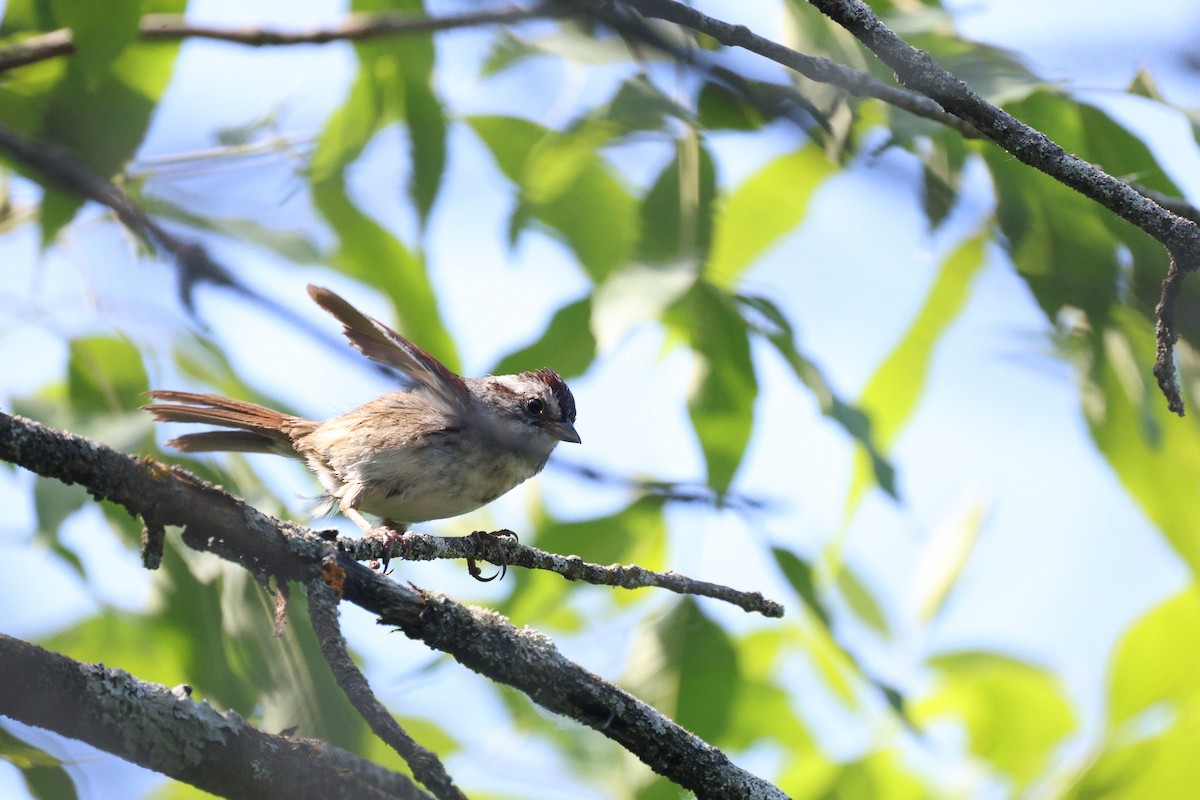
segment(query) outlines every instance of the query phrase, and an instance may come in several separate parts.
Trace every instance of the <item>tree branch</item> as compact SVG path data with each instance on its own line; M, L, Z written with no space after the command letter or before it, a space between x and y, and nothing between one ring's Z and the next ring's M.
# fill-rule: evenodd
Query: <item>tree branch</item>
M441 800L465 800L465 796L454 784L437 755L417 743L392 716L373 693L365 677L355 664L350 656L338 622L338 599L332 589L322 580L311 581L307 587L309 615L321 649L339 685L351 703L378 736L404 758L415 777Z
M503 542L470 536L444 537L409 531L388 544L363 538L338 537L337 548L357 560L392 558L408 561L422 561L442 559L463 559L486 560L495 565L545 570L559 574L568 580L629 589L656 587L678 593L707 597L730 603L748 612L756 612L772 618L782 617L785 609L780 603L766 598L759 592L743 592L723 585L697 580L675 572L659 573L634 565L602 565L586 562L577 555L559 555L513 541Z
M192 24L181 14L147 14L139 21L140 36L143 41L174 41L192 38L215 40L256 47L322 44L337 41L364 41L368 39L433 32L495 24L510 24L526 20L561 15L560 10L549 5L525 9L512 8L437 17L426 17L395 13L350 14L337 24L303 31L285 31L257 26L228 28ZM0 72L76 52L72 31L64 28L26 39L0 49Z
M127 456L83 437L55 431L32 421L0 413L0 459L66 482L83 484L93 496L117 502L149 525L185 525L183 540L188 546L232 560L255 574L309 583L321 575L348 600L379 615L381 623L399 626L408 635L450 654L466 666L492 680L518 688L543 707L588 725L621 745L661 775L704 798L786 798L776 787L736 766L728 757L641 701L562 656L546 636L528 629L517 629L495 612L461 605L441 594L394 582L337 551L319 535L296 524L275 520L177 467L168 467L151 459Z
M925 96L883 82L871 75L845 66L826 58L810 56L756 34L744 25L734 25L712 17L674 0L621 0L627 5L647 17L665 20L711 36L725 46L741 48L762 56L794 71L811 80L836 86L855 96L874 97L896 107L954 129L967 138L979 138L978 131Z
M84 664L0 633L0 714L85 742L134 763L223 797L293 800L298 797L331 797L431 799L406 776L390 772L353 754L319 741L266 734L245 722L236 712L219 713L205 703L191 700L187 691L178 692L99 665Z
M1200 268L1200 226L1169 211L1129 185L1063 149L1049 137L982 99L978 94L933 61L929 54L908 44L881 22L862 0L808 0L811 4L850 32L895 71L900 82L934 100L944 108L969 123L984 136L1020 160L1109 209L1113 213L1145 231L1167 248L1172 260L1157 310L1158 351L1153 371L1171 410L1182 416L1184 409L1172 356L1178 333L1174 325L1174 302L1183 276Z

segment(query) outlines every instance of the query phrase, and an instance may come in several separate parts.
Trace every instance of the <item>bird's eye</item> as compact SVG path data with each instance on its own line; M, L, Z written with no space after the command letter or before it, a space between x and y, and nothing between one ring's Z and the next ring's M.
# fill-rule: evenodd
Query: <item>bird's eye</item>
M527 411L534 416L541 416L545 410L545 404L543 400L539 398L533 398L527 401L526 406Z

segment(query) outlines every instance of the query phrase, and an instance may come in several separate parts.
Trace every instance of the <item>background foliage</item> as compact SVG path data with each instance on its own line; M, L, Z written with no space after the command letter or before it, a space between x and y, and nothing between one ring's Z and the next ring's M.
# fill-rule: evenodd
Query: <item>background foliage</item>
M204 243L247 291L200 284L122 230L107 213L8 160L0 244L9 279L0 301L4 407L126 450L180 462L272 513L301 517L312 485L298 467L239 457L194 460L163 452L139 407L150 386L212 390L320 418L385 389L387 382L327 337L333 327L305 304L304 282L331 284L457 368L476 373L554 366L577 387L583 448L560 453L560 468L477 517L432 526L450 532L505 525L545 549L681 572L781 597L790 609L784 621L754 620L704 602L570 585L554 575L513 571L500 586L471 585L459 565L400 565L402 577L474 599L554 636L570 656L628 688L794 797L1179 797L1197 783L1200 524L1200 427L1169 414L1152 378L1153 311L1167 256L1149 237L998 149L872 100L860 100L735 54L727 63L768 88L786 84L820 113L803 126L765 114L717 80L589 24L545 20L503 28L266 50L196 40L147 42L137 35L143 14L182 11L232 27L254 20L293 30L344 8L255 9L171 0L15 0L4 7L5 43L69 26L78 52L0 74L0 123L63 147L122 187L178 237ZM4 548L15 580L0 592L2 629L163 684L191 683L200 697L275 731L292 726L399 768L336 691L303 619L271 637L272 601L243 573L170 544L160 572L137 569L138 524L75 488L5 470ZM377 689L420 741L442 754L471 796L672 798L678 791L596 734L543 717L522 696L492 686L349 613L347 623ZM1171 107L1148 72L1102 100L1045 78L1014 54L964 39L939 2L872 2L883 19L987 97L1108 172L1175 198L1185 194L1171 176L1195 162L1197 111ZM190 794L32 730L5 724L3 779L37 797L110 796L112 776L164 798ZM889 77L852 39L799 0L756 13L765 36ZM1189 283L1182 308L1184 389L1194 410L1197 283ZM424 12L416 0L364 0L351 10ZM1142 117L1192 128L1161 148Z

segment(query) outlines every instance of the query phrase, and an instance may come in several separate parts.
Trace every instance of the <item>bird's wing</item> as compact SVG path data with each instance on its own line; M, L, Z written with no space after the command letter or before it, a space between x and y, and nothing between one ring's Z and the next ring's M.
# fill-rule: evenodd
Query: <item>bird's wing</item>
M328 289L309 284L307 288L313 300L342 323L344 334L352 345L369 358L403 372L419 386L425 389L451 413L461 412L469 408L469 393L463 379L424 350L377 320L362 313L341 297Z

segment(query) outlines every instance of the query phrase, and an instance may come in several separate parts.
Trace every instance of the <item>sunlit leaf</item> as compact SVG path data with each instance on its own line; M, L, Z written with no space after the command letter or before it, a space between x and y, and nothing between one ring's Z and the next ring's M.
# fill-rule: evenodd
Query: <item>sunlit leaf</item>
M755 296L740 296L736 298L759 315L761 320L748 320L778 351L791 367L797 377L813 394L823 414L836 422L857 441L869 460L872 472L880 487L890 495L898 498L894 467L878 447L873 436L870 419L862 410L846 402L836 393L820 368L799 349L791 324L780 308L768 298Z
M727 287L734 285L745 269L783 236L794 229L804 217L808 203L816 189L835 169L821 149L813 143L805 147L772 160L720 201L715 222L713 248L705 273L715 284Z
M639 261L663 264L679 261L691 264L703 263L711 245L716 174L711 155L695 136L688 136L677 140L675 157L664 168L643 200L641 212L641 234L638 251Z
M913 573L910 588L910 608L916 619L925 624L936 618L966 566L986 517L986 507L977 503L937 528L923 545L918 563Z
M148 388L148 381L138 350L127 340L99 336L73 340L69 345L68 384L69 398L72 408L81 413L123 413L139 407L144 401L144 395Z
M930 663L938 672L937 684L930 696L912 705L912 719L919 725L946 718L961 720L967 731L971 751L1014 780L1018 786L1024 786L1042 774L1049 765L1050 755L1077 726L1075 714L1057 678L1039 667L994 653L961 652L937 657Z
M772 548L776 561L791 585L804 601L806 605L818 618L826 628L830 627L830 616L827 608L817 593L811 564L790 551L780 548Z
M1084 365L1083 407L1091 435L1128 492L1196 574L1200 573L1200 505L1192 502L1200 477L1200 430L1194 415L1181 420L1169 412L1159 393L1148 362L1138 356L1155 352L1153 324L1135 311L1123 307L1114 310L1109 327L1094 336L1099 343L1089 348L1095 359L1091 367Z
M696 385L689 397L689 413L705 457L709 484L720 494L727 491L741 462L753 425L753 408L758 388L750 353L747 327L731 297L714 285L700 280L672 308L668 318L672 328L688 340L697 359L698 376Z
M596 353L596 341L591 332L592 298L588 296L560 308L554 314L541 337L535 342L508 355L489 371L493 374L509 374L549 366L566 379L582 374L591 365Z
M558 133L526 120L510 117L479 117L468 120L474 130L487 146L504 175L516 185L519 194L517 206L523 220L536 221L563 237L593 280L601 280L629 257L637 237L637 207L633 198L595 148L612 134L601 126L591 126L576 132Z
M837 585L850 608L859 619L881 635L888 635L889 625L885 612L868 587L847 566L843 565L837 570L835 578Z
M860 406L871 420L873 440L883 453L888 452L915 409L923 390L937 344L965 305L972 281L984 263L984 249L989 237L983 232L968 239L947 257L910 328L868 382L860 399ZM847 502L847 518L856 508L875 469L868 455L860 451L856 460L855 476Z

